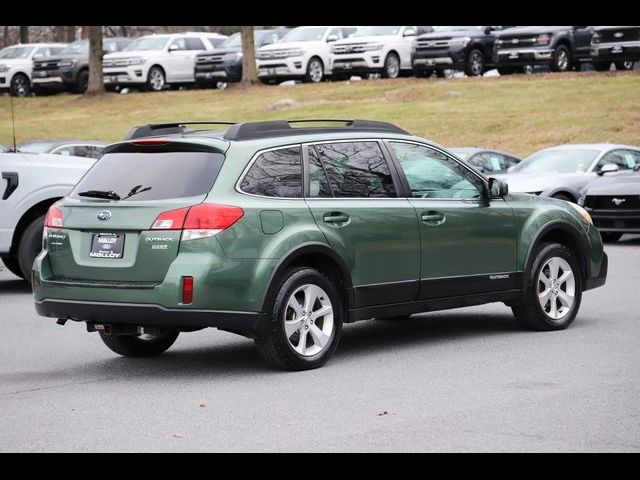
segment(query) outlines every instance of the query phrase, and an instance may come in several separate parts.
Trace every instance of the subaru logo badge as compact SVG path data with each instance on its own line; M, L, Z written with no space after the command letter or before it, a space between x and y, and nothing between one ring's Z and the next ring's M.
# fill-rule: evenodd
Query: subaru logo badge
M102 221L105 221L110 219L112 215L110 211L106 210L102 210L97 213L97 218Z

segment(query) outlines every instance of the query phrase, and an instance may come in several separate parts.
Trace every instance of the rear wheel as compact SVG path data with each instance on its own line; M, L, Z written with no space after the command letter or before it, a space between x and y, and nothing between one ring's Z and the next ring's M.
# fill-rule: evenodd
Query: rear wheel
M617 232L601 232L601 237L604 242L611 243L617 242L622 237L623 233Z
M386 56L382 73L382 78L397 78L400 73L400 61L398 55L392 52Z
M22 276L28 283L31 283L31 273L35 259L42 249L42 240L44 225L45 215L42 215L31 222L24 231L19 242L17 254L17 258Z
M484 72L485 64L485 60L484 55L481 50L476 49L472 49L468 55L467 58L464 71L467 76L481 76Z
M574 254L563 245L556 243L543 243L537 248L521 302L511 307L516 319L524 328L541 331L559 330L568 327L576 317L581 302L582 288L582 282L579 265Z
M571 69L572 62L571 58L571 54L568 47L564 45L558 45L554 54L553 59L550 66L552 71L557 72L565 72Z
M615 62L615 64L616 70L632 70L634 67L634 62L632 61L618 61L620 62Z
M19 277L25 279L20 269L18 259L10 255L4 255L0 257L0 258L8 270L15 275Z
M27 76L21 73L17 73L11 80L10 85L10 92L11 96L22 97L26 97L30 95L31 91L31 87L29 79Z
M127 336L110 335L106 335L100 330L100 337L107 347L117 354L128 357L148 357L160 355L173 345L179 334L179 332L172 331L160 334L144 334L136 336L126 335Z
M274 294L274 298L269 301L271 317L268 321L268 333L263 337L256 339L256 346L263 359L272 366L287 370L305 370L320 367L329 359L338 344L342 327L342 306L340 297L332 281L319 271L308 267L297 267L289 270L283 275L283 279Z

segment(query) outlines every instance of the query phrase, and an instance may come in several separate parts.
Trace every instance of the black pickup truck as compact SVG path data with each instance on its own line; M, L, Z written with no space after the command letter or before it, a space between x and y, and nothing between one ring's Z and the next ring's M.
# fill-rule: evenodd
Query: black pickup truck
M506 29L496 33L496 39L494 46L493 59L500 74L523 72L528 65L547 65L552 71L561 72L580 69L583 62L591 62L591 38L596 27L592 26L527 26Z
M62 91L67 91L73 93L84 93L88 85L89 71L89 39L82 39L70 44L56 56L34 61L32 73L32 86L36 94L50 93ZM119 37L103 38L103 50L107 53L122 51L134 38Z
M591 56L594 69L600 71L605 71L610 69L611 63L614 64L617 70L628 70L633 69L635 62L640 61L640 26L598 26L594 28L591 46Z
M444 70L463 70L467 76L478 76L493 67L492 55L496 32L507 27L495 26L434 26L433 32L423 34L417 37L413 44L412 53L412 65L415 75L419 77L429 76L434 72L441 77Z

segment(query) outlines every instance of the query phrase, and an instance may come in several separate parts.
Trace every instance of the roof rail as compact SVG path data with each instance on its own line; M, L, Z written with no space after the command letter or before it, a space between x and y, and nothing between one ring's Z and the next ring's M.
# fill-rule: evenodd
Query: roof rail
M185 125L234 125L238 122L224 121L186 121L184 122L176 122L155 124L133 127L124 138L124 141L139 138L155 136L185 133Z
M223 137L228 140L247 140L299 134L342 133L349 132L383 132L409 135L409 133L397 126L387 122L351 119L330 119L320 118L318 119L283 120L239 123L231 126ZM336 126L315 126L302 128L298 127L292 127L292 125L307 123L339 123L344 125Z

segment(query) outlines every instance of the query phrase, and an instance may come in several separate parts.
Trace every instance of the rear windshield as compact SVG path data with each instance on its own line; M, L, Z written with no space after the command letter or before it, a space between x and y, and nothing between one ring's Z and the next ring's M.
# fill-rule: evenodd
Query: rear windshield
M170 152L168 153L109 153L104 155L85 175L70 194L72 198L87 199L78 195L79 193L93 190L102 191L115 191L123 201L134 201L157 200L197 196L209 193L224 161L224 155L219 153L199 152ZM132 193L129 198L124 198Z

